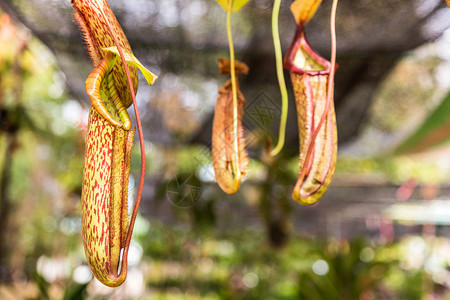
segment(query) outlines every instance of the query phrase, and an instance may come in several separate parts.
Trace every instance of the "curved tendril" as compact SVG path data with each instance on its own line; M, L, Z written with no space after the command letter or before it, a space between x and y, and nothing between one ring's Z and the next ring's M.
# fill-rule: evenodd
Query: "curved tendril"
M233 122L234 142L233 146L235 159L231 161L236 162L232 166L234 176L239 176L239 156L238 133L238 113L237 92L235 66L234 48L233 44L231 28L231 15L233 0L229 0L228 4L227 17L227 33L229 46L230 56L230 71L232 87L233 105Z
M325 108L317 127L314 131L309 145L307 154L305 158L305 162L301 170L298 182L302 182L305 176L308 165L309 160L312 154L316 138L323 124L329 109L331 102L333 88L334 82L334 78L336 59L336 36L335 23L337 6L338 0L333 0L332 8L330 18L331 47L331 55L330 62L331 60L330 76L328 80L327 95L327 99Z
M141 198L143 189L145 173L145 149L143 133L142 126L137 105L135 93L132 82L129 70L124 54L112 27L105 15L106 24L112 35L115 44L119 52L127 77L134 108L140 141L141 161L140 183L139 184L138 191L135 204L130 221L129 227L126 240L122 257L122 263L121 272L124 271L124 265L126 269L127 257L132 234Z
M277 76L280 89L282 105L280 124L279 131L278 142L275 148L271 150L270 155L275 156L280 153L280 152L284 146L285 140L286 125L287 121L288 109L288 96L283 70L283 62L281 46L278 23L281 0L275 0L273 8L272 17L272 33L275 53L276 63Z

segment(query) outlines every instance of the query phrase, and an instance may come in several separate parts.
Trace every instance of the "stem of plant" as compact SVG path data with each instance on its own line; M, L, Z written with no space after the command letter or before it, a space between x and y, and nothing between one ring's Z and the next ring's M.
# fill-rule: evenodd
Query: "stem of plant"
M139 185L135 203L132 214L126 240L122 258L122 267L121 271L122 273L124 263L126 265L127 260L127 256L133 230L142 194L144 184L145 172L145 147L142 126L138 109L137 104L135 93L132 82L128 66L125 59L122 49L114 32L111 25L105 15L105 20L114 40L114 42L119 52L127 77L136 117L136 120L140 142L141 162L140 182Z
M236 165L233 168L233 172L236 175L239 175L235 173L239 172L239 168L237 166L239 166L239 156L238 133L238 114L237 91L236 80L235 67L235 63L234 48L232 36L231 25L231 16L232 10L233 0L229 0L228 4L227 17L227 33L229 46L230 56L230 73L232 86L233 106L233 120L234 142L234 146L233 144Z
M275 0L273 8L272 17L272 32L274 47L276 62L276 66L277 76L279 84L281 96L282 106L280 123L279 132L278 142L276 146L270 153L271 156L275 156L280 153L284 145L285 141L285 135L287 119L288 111L288 96L283 70L283 62L280 38L278 25L279 21L279 15L281 0Z
M324 122L328 112L331 102L333 92L334 78L336 59L336 36L335 23L338 0L333 0L332 8L331 12L330 21L331 45L331 56L330 60L331 64L330 71L330 75L328 80L326 105L323 113L316 129L314 130L305 160L301 170L298 182L302 182L306 174L308 163L313 151L315 143L316 138Z

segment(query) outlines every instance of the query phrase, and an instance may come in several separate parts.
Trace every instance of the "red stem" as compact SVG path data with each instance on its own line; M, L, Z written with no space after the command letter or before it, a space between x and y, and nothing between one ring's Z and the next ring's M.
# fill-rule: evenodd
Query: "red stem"
M135 204L130 221L130 225L128 231L123 254L122 258L122 262L126 265L127 260L127 256L133 230L141 198L144 185L145 171L145 147L142 126L138 109L137 104L135 93L132 82L128 66L125 59L122 49L114 32L106 16L104 16L106 23L116 45L122 61L126 74L132 98L136 119L138 130L139 137L140 141L141 161L140 183L139 184L138 191ZM125 267L122 266L121 273Z

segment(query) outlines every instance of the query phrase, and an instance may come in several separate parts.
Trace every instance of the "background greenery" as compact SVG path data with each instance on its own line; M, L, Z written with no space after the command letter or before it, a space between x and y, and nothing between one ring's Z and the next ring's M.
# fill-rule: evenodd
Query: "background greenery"
M192 132L200 127L199 116L189 101L203 103L201 98L182 98L187 94L158 93L146 108L158 111L157 121L165 124L173 142L146 139L148 164L146 189L132 244L128 280L118 289L106 288L92 278L84 257L80 235L80 217L79 208L86 122L88 106L67 87L73 85L69 74L61 72L60 61L23 25L2 12L0 16L0 167L0 299L351 299L450 299L449 244L448 217L450 158L448 144L449 86L448 34L411 52L404 53L377 90L360 134L354 141L342 144L334 184L319 205L310 208L300 207L289 199L298 171L296 154L289 148L275 160L261 154L265 138L271 134L269 121L276 123L277 119L261 121L247 131L252 160L250 176L236 195L226 196L213 181L209 149L203 142L188 142ZM208 84L216 87L221 79L212 82L196 76L171 79L201 93ZM139 154L135 146L132 159L132 193L139 164Z

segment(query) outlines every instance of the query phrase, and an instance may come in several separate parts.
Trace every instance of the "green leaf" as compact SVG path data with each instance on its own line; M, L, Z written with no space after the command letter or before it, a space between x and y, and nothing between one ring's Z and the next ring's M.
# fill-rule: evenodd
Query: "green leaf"
M122 49L127 64L138 68L140 69L147 81L149 85L152 85L154 82L158 77L155 75L140 63L138 59L129 51L125 49ZM120 54L116 46L112 46L114 47L103 48L103 50L111 52L115 54L120 58Z
M440 146L450 141L450 92L439 106L431 114L418 129L401 144L395 151L396 154L415 153L422 152L435 147Z
M38 288L39 292L39 299L50 299L48 291L49 291L50 285L43 276L36 272L33 274L33 278Z
M82 299L86 298L86 295L85 295L88 284L78 284L74 283L72 284L67 286L64 292L63 300L73 300Z
M223 8L226 12L227 10L228 12L229 2L232 1L232 5L231 12L236 12L240 10L249 0L216 0Z

